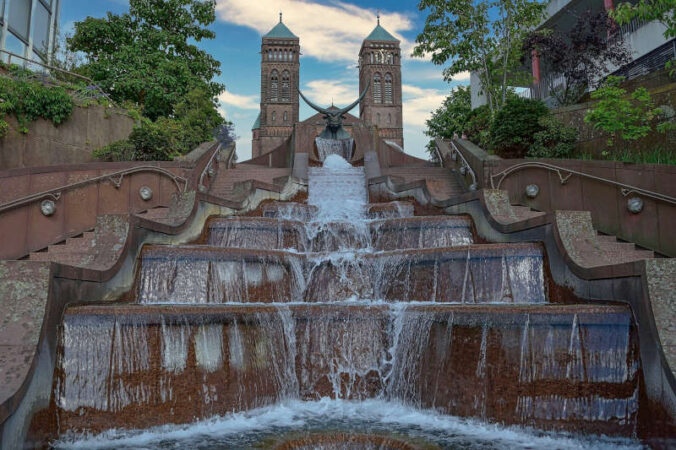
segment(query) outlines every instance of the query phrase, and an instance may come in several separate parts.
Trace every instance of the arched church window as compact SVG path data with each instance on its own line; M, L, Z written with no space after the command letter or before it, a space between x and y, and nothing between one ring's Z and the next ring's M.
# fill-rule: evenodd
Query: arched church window
M374 77L373 90L374 99L374 103L378 104L382 103L382 94L381 75L377 72Z
M390 113L388 113L388 116L387 123L390 124L392 123L392 117Z
M370 53L370 61L372 65L374 62L374 53Z
M282 101L289 101L290 99L290 75L289 71L286 70L282 72L281 96Z
M283 121L286 122L288 121L288 113L286 110L283 114Z
M278 97L278 88L279 78L278 71L274 69L271 73L270 78L270 91L269 96L271 101L277 101Z
M392 79L392 75L388 73L388 74L385 75L385 99L384 103L390 104L393 103Z
M276 113L277 112L273 111L271 117L272 122L274 123L276 120Z
M376 124L380 124L381 117L380 113L377 113L376 116Z

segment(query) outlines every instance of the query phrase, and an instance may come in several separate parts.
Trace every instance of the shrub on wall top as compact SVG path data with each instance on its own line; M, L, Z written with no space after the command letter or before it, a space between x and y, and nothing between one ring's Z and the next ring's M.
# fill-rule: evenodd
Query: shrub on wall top
M490 143L493 150L498 156L506 158L523 158L534 141L534 135L543 129L539 122L540 117L550 114L543 101L518 97L511 97L507 102L497 113L494 118L490 130Z
M5 115L13 114L18 121L21 133L27 133L27 127L30 122L42 117L56 124L60 124L69 118L74 108L74 101L65 88L54 86L47 86L35 81L16 80L2 76L0 80L0 124L0 138L5 136L8 127L3 119Z
M571 158L575 157L577 139L579 134L576 128L564 125L560 120L550 115L540 117L538 122L542 129L534 134L533 138L533 143L527 152L527 156L541 158Z

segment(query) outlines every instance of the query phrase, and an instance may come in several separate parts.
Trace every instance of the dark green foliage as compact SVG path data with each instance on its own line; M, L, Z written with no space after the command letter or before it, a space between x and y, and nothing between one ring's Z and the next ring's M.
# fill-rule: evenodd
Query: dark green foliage
M496 155L506 158L523 158L534 141L534 135L543 129L539 122L540 117L548 115L549 111L542 101L517 97L509 98L505 105L495 116L491 127L490 136L491 147Z
M127 139L124 139L94 150L92 154L95 158L108 162L117 161L131 161L136 160L136 154L134 145Z
M534 134L534 140L527 153L528 157L547 158L573 158L575 154L578 132L576 128L567 126L553 116L548 115L540 117L538 122L542 129Z
M431 118L426 121L427 129L424 134L432 138L440 138L451 139L455 134L461 135L471 109L471 99L469 86L457 86L444 101L441 107L432 113ZM431 141L427 146L427 150L433 158L436 157L434 141Z
M490 132L492 121L491 112L487 104L473 110L468 114L462 134L469 140L483 148L488 149L490 144Z
M160 117L155 122L143 117L136 125L128 139L119 141L95 151L94 156L100 159L108 161L143 160L170 160L180 155L187 154L202 143L213 139L217 130L223 125L224 120L212 106L211 101L198 89L187 94L176 107L177 117L173 118Z
M2 118L10 114L14 115L18 121L21 132L27 133L29 123L39 118L49 120L55 124L59 124L69 118L73 111L74 101L64 88L56 86L48 86L36 81L15 80L7 77L0 77L0 137L4 137L9 129L8 125Z
M143 115L153 120L174 115L176 107L189 92L199 88L211 101L223 91L224 86L211 80L220 73L220 63L207 53L192 43L215 38L214 32L206 28L215 21L215 6L213 1L187 0L130 0L130 9L128 13L117 15L110 13L104 18L88 18L75 24L75 34L67 40L70 52L82 52L88 61L79 69L101 86L116 102L121 103L128 100L143 106Z

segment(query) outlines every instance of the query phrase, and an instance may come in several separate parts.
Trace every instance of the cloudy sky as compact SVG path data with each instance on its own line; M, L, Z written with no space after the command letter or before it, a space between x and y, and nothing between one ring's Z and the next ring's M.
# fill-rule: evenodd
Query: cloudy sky
M222 63L220 81L227 86L220 99L224 115L234 123L239 140L237 148L240 162L251 156L251 127L258 113L260 98L260 52L261 36L269 31L278 21L278 13L283 11L285 24L300 38L301 52L301 90L315 103L345 105L352 102L358 95L357 55L362 41L376 25L376 13L380 10L381 24L401 41L404 58L402 68L404 106L403 110L405 149L409 154L425 157L424 147L427 140L423 133L425 122L431 112L439 106L454 84L468 83L468 75L462 74L450 85L442 80L441 68L427 61L410 57L414 42L424 23L424 14L418 11L414 0L368 0L364 1L310 0L217 0L217 20L213 27L217 39L200 43L200 45ZM73 23L88 16L101 17L108 11L120 13L129 9L127 0L66 0L62 2L61 21L62 33L72 32ZM301 102L300 120L312 115L311 110Z

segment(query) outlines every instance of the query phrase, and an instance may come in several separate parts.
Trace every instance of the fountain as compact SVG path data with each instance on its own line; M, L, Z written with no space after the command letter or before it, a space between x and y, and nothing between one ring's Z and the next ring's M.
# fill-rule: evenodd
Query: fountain
M368 91L371 82L369 82L363 92L355 102L348 106L341 109L333 106L330 108L323 108L316 105L310 101L299 91L300 95L309 106L325 116L326 126L322 133L315 140L320 161L324 161L330 155L337 155L348 161L352 158L354 144L354 140L342 126L342 122L348 112L360 103Z
M369 205L364 167L353 167L337 154L326 155L323 167L310 167L308 204L267 204L261 217L215 218L209 222L204 244L144 247L133 303L68 307L61 331L51 413L55 448L379 448L593 448L608 446L637 448L641 377L636 327L629 307L617 304L553 303L542 248L540 244L477 244L469 218L448 216L414 216L411 203Z

